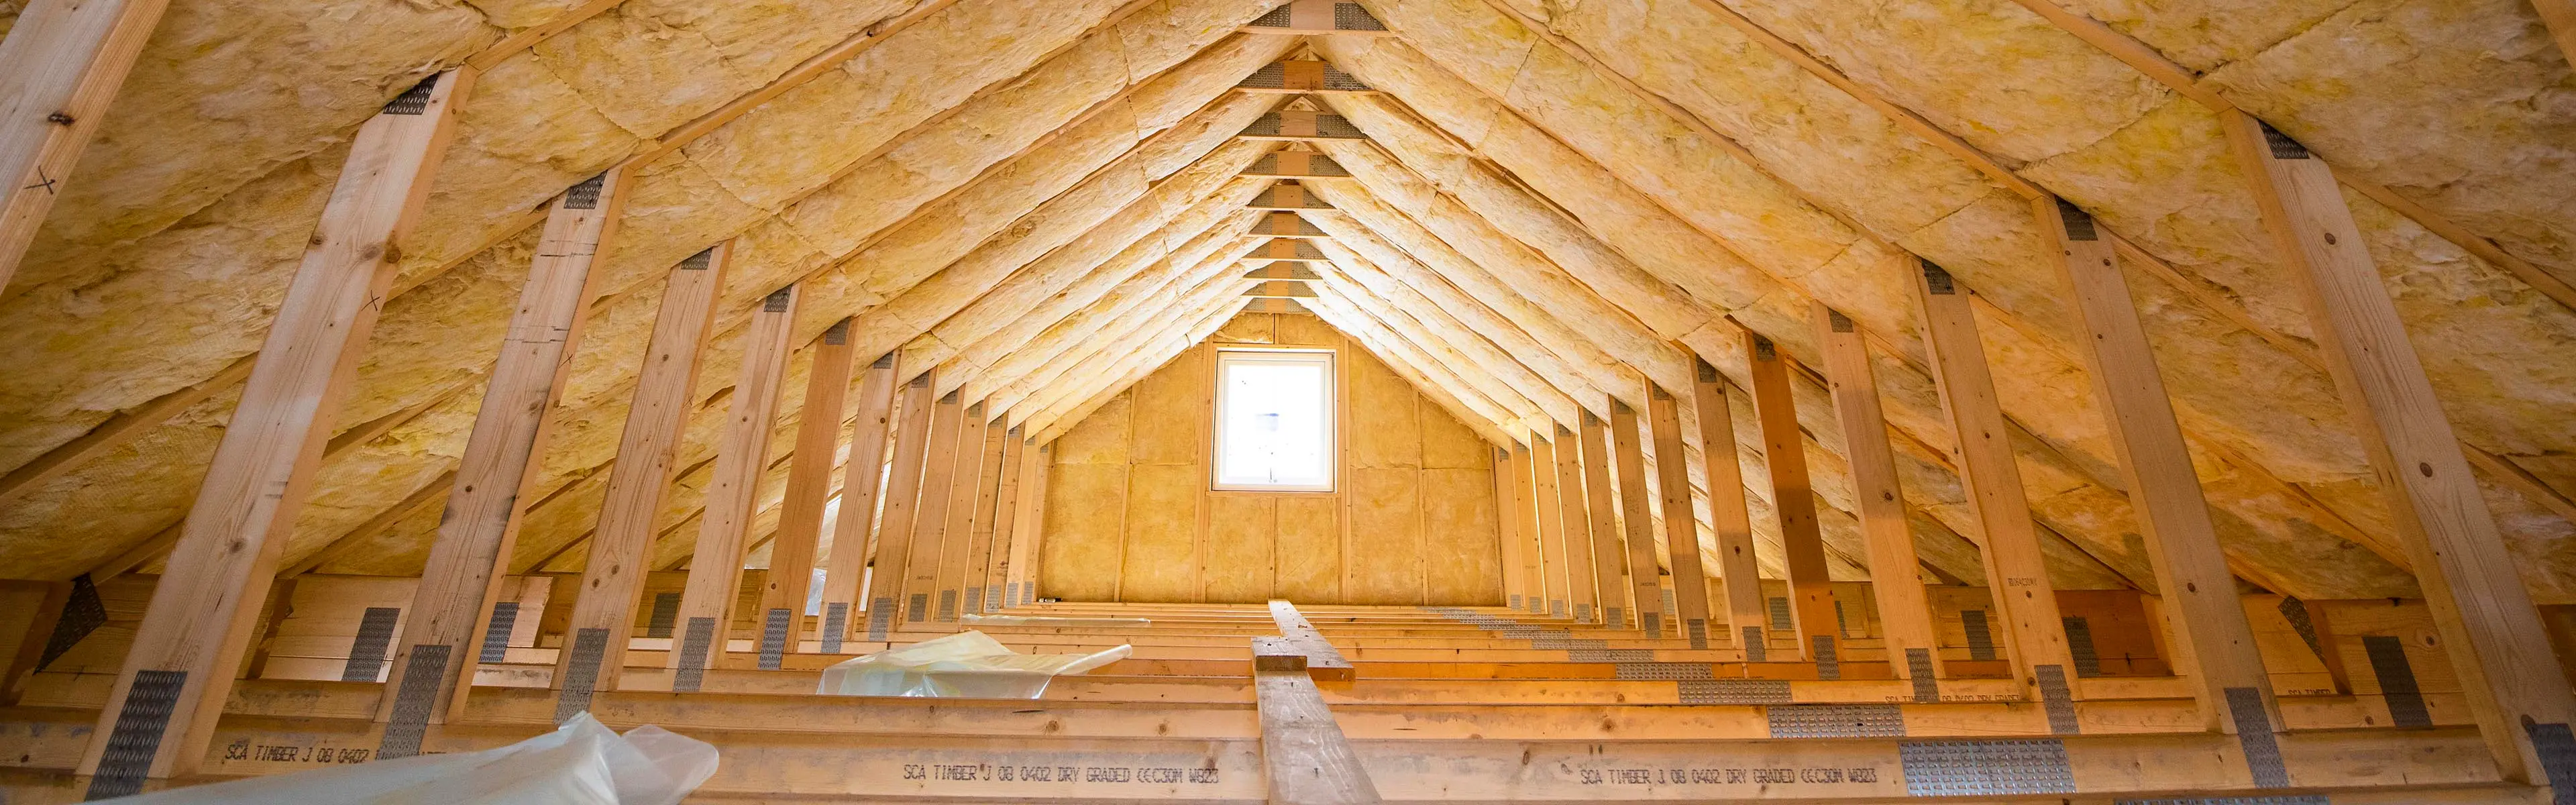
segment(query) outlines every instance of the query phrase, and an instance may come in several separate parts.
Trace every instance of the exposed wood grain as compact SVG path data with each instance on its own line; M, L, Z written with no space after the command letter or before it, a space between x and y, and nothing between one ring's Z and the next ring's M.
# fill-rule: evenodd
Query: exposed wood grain
M4 289L92 137L167 6L167 0L33 0L20 9L0 46L0 181L7 181L5 201L0 201L0 287Z
M1625 561L1633 607L1640 629L1652 635L1669 634L1662 599L1662 573L1656 557L1649 495L1646 483L1639 419L1633 408L1613 398L1609 422L1623 534L1626 551Z
M1710 499L1718 566L1724 582L1727 636L1741 654L1751 641L1762 640L1769 628L1765 597L1760 585L1759 568L1739 450L1723 377L1707 360L1695 357L1694 405Z
M831 326L808 350L812 361L775 535L770 542L770 572L765 577L758 610L764 619L777 610L788 610L790 624L802 623L824 521L824 511L831 497L831 480L855 358L849 336L852 320L844 319ZM782 651L793 654L799 650L801 630L791 626ZM878 466L871 456L864 473L854 470L845 477L875 479ZM863 412L860 427L868 426ZM851 461L861 460L854 450ZM850 497L844 490L844 506Z
M1256 638L1254 687L1261 729L1261 749L1267 774L1268 802L1302 805L1351 805L1382 802L1377 790L1326 704L1306 665L1306 656L1284 638Z
M1814 636L1823 635L1839 638L1836 613L1827 575L1827 562L1805 454L1805 440L1798 424L1790 378L1789 357L1766 337L1747 329L1741 332L1741 342L1752 385L1748 392L1753 403L1772 492L1772 500L1782 538L1793 626L1797 634L1798 656L1813 660Z
M1677 400L1659 385L1648 382L1648 420L1656 455L1656 472L1675 603L1674 624L1694 648L1706 648L1709 613L1708 591L1690 480Z
M703 514L676 623L688 625L698 618L710 618L717 626L716 645L698 657L710 668L720 656L740 590L742 562L759 501L758 485L770 467L769 446L784 384L800 288L791 285L768 294L744 331L739 374L716 448L715 464L705 491ZM687 651L672 651L669 666L677 669Z
M1871 585L1879 616L1881 637L1890 658L1902 659L1912 650L1922 650L1931 657L1936 677L1947 677L1948 662L1941 657L1931 608L1918 567L1920 560L1893 460L1892 449L1864 334L1854 323L1819 302L1811 302L1811 313L1837 418L1844 435L1846 459L1868 558ZM1898 678L1913 678L1910 666L1904 661L1890 663Z

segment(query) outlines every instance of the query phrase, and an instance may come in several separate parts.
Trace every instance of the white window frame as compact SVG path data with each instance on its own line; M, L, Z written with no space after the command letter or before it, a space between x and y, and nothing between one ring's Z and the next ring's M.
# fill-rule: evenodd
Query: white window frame
M1211 381L1215 388L1210 427L1212 441L1209 465L1211 488L1216 491L1329 493L1336 492L1341 461L1338 424L1341 401L1339 396L1338 357L1331 349L1253 349L1227 348L1216 350ZM1325 480L1323 484L1227 483L1222 480L1228 400L1227 367L1237 363L1280 363L1319 364L1324 368L1322 394L1324 398L1323 439L1325 446Z

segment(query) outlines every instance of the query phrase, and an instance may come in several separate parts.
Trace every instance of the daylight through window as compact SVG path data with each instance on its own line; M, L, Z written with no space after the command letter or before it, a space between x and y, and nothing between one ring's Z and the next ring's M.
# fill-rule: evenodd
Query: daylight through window
M1223 350L1217 354L1216 444L1216 488L1327 491L1333 488L1335 464L1333 358L1330 352L1270 350Z

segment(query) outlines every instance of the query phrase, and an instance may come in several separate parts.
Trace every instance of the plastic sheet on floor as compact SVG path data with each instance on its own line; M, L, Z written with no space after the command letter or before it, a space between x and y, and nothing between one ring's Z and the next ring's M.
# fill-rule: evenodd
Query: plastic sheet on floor
M1118 617L1031 616L966 614L960 616L960 623L967 625L1027 626L1135 627L1151 626L1151 620L1147 618Z
M584 712L552 732L505 746L476 752L438 754L166 790L112 801L132 805L272 805L276 803L346 803L360 805L409 805L413 803L464 803L474 805L675 805L713 774L719 762L715 746L652 726L637 727L621 737Z
M1020 654L979 631L969 631L850 659L826 669L817 692L828 695L1039 699L1054 676L1083 673L1130 656L1131 646L1122 645L1091 654Z

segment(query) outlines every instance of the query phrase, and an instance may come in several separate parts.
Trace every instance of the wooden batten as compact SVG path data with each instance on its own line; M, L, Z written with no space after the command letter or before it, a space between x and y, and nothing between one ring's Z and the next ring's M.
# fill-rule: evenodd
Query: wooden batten
M1327 34L1361 36L1390 36L1394 33L1359 3L1333 0L1292 0L1288 4L1278 7L1239 29L1247 33L1280 34Z
M0 205L0 289L4 289L67 181L167 6L167 0L33 0L20 8L4 42L0 40L0 179L8 180L5 205Z
M2425 594L2452 668L2460 678L2481 731L2506 780L2555 785L2558 799L2576 798L2576 772L2565 759L2576 700L2554 662L2545 627L2497 526L2331 170L2302 145L2241 111L2220 115L2279 256L2301 289L2318 345L2372 465L2394 524Z
M1789 360L1769 338L1745 329L1740 335L1752 385L1750 389L1772 492L1772 499L1783 542L1793 626L1796 630L1799 656L1812 661L1835 648L1841 637L1805 454L1804 436L1799 428L1789 372Z
M678 672L676 688L694 689L695 671L711 668L724 653L742 578L740 571L758 501L758 487L769 466L769 443L784 384L799 290L792 285L767 294L744 329L741 365L704 497L705 503L686 585L675 621L677 650L670 653L667 666Z
M1605 422L1586 409L1581 415L1579 438L1586 510L1593 551L1593 565L1603 624L1623 628L1638 610L1628 603L1630 588L1625 576L1627 561L1623 534L1616 521L1617 485L1609 470L1612 460Z
M1761 586L1744 479L1724 379L1709 362L1695 358L1693 399L1707 478L1718 559L1726 599L1727 635L1745 659L1767 659L1768 614Z
M1658 490L1670 563L1675 607L1672 619L1692 649L1708 648L1709 603L1696 523L1677 401L1660 386L1648 383L1649 424L1657 458Z
M1283 60L1260 68L1237 84L1235 90L1251 93L1284 94L1341 94L1375 94L1375 90L1327 62L1318 60Z
M903 618L899 628L915 630L930 628L936 595L955 477L959 472L974 472L974 451L960 438L971 418L958 393L953 391L931 406L931 424L918 489L918 501L910 518L908 573L901 578ZM980 446L980 438L972 444Z
M668 273L657 316L619 442L618 461L612 466L573 608L566 627L566 650L560 654L551 684L559 693L559 718L587 710L594 690L615 690L625 665L625 657L664 498L674 474L688 415L696 408L695 386L734 244L727 240L681 262Z
M1038 568L1046 507L1047 482L1053 460L1052 443L1028 441L1023 443L1021 476L1022 492L1019 497L1019 513L1013 518L1010 558L1005 584L1004 598L1006 606L1018 606L1035 602L1038 596L1040 576Z
M200 766L285 543L314 480L343 393L356 368L397 269L397 247L417 219L454 129L455 112L474 80L473 71L460 69L434 75L397 98L360 127L299 267L266 336L261 352L178 538L162 583L158 585L77 771L94 776L88 794L95 798L136 793L146 780L188 775Z
M1347 169L1326 155L1311 151L1279 150L1258 158L1240 174L1249 177L1304 178L1347 178L1351 176Z
M1291 280L1274 280L1259 283L1242 294L1247 297L1292 299L1301 298L1316 298L1317 294L1306 282Z
M1003 422L1003 412L992 412L985 427L979 474L972 486L973 507L969 512L964 558L954 572L957 587L960 592L959 615L984 612L984 584L991 562L995 535L994 528L1000 499L1002 476L1010 461L1010 448L1018 439Z
M866 584L868 640L885 640L889 629L902 618L911 564L911 548L916 524L938 406L933 399L935 372L927 371L909 381L900 391L899 413L879 527L873 569Z
M1511 446L1510 479L1513 507L1509 514L1513 521L1514 541L1524 583L1520 590L1524 609L1533 614L1545 615L1556 584L1549 579L1545 560L1544 538L1533 475L1534 461L1530 447L1517 441Z
M1580 461L1581 448L1578 435L1562 425L1556 425L1552 442L1553 474L1558 499L1556 505L1565 547L1570 615L1577 623L1601 623L1599 575L1591 532L1591 520Z
M1929 599L1921 579L1920 562L1898 478L1864 335L1853 321L1815 301L1810 306L1831 394L1846 446L1845 452L1867 555L1873 596L1877 604L1881 635L1896 676L1911 680L1928 672L1935 679L1947 676L1947 661L1941 657Z
M1024 492L1022 481L1029 463L1027 454L1034 451L1017 425L1004 429L1005 453L995 488L995 500L990 509L990 549L983 567L980 607L970 608L972 612L991 613L1011 604L1006 591L1013 554L1016 522L1022 513L1021 496Z
M798 652L815 559L824 525L824 511L831 497L830 483L855 356L849 333L854 321L846 318L830 326L809 349L812 361L775 536L771 540L769 573L765 575L758 611L760 664L770 666L773 655ZM867 460L872 476L877 462ZM851 462L861 461L854 451ZM884 421L877 420L880 435Z
M1508 447L1497 446L1491 464L1498 521L1499 553L1506 607L1519 611L1526 607L1527 590L1532 583L1525 569L1523 529L1514 514L1519 510L1518 487L1511 479L1515 470L1514 451Z
M1547 616L1554 618L1572 618L1574 594L1571 588L1577 577L1572 572L1557 472L1556 447L1543 434L1532 433L1529 440L1531 474L1541 563L1547 589Z
M1633 409L1615 398L1610 402L1611 416L1608 422L1612 445L1625 549L1624 562L1639 628L1651 635L1661 636L1667 633L1666 613L1663 605L1661 571L1655 554L1649 491L1646 482L1639 418Z
M930 574L933 612L928 628L939 631L954 630L961 610L965 569L970 557L979 486L992 462L999 443L981 402L965 406L956 436L942 515L931 554L915 553L916 564L927 560L932 564L916 566L915 578Z
M1362 762L1326 705L1319 687L1310 675L1308 657L1285 637L1256 637L1252 639L1254 659L1254 687L1269 802L1302 805L1368 805L1382 801Z
M560 397L595 298L594 266L610 246L630 177L620 168L567 188L550 206L541 241L491 374L462 458L451 482L435 538L394 655L379 719L389 724L378 756L404 757L417 752L425 725L461 716L520 522L530 505L555 401ZM343 537L334 546L365 542Z
M840 496L841 504L833 531L834 542L825 566L820 637L824 653L836 653L857 623L865 601L862 593L877 531L877 516L889 444L897 375L895 354L890 352L875 359L861 374L858 405Z
M1923 313L1923 334L1935 384L1955 442L1956 468L1982 539L1977 540L1996 605L2004 615L2006 647L2019 677L2046 686L2071 679L2074 668L2051 580L2047 574L2038 532L2032 518L1976 326L1969 297L1940 266L1910 255L1896 267L1909 273Z

